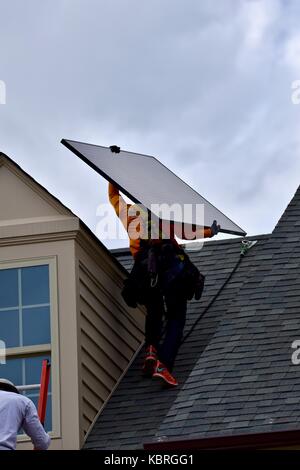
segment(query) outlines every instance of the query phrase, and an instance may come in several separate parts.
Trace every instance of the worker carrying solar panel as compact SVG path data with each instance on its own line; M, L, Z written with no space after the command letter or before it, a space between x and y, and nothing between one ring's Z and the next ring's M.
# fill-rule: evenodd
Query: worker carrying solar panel
M145 305L147 311L145 329L145 338L146 354L143 369L144 375L159 379L171 386L179 385L172 373L176 356L180 346L186 319L187 301L194 297L200 299L204 285L204 277L190 260L184 250L177 242L175 237L184 238L182 227L174 222L168 222L168 230L164 231L164 222L143 206L139 204L127 204L120 194L118 188L109 182L109 199L116 213L127 231L130 241L130 251L134 258L134 265L128 278L125 282L122 294L127 304L131 307L135 307L139 304ZM219 232L220 227L215 220L210 228L198 227L194 232L194 239L212 237ZM165 315L167 321L164 339L161 345L163 319Z

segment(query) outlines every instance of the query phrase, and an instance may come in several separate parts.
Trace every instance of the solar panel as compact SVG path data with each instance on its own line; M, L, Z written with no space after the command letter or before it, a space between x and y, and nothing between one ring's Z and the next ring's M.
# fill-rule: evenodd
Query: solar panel
M110 148L71 140L61 139L63 144L97 172L109 181L118 186L120 190L136 203L142 204L153 212L156 216L166 220L172 220L178 223L193 224L200 225L195 208L199 204L204 210L202 226L210 227L215 219L221 227L221 232L244 236L246 232L215 207L154 157L121 150L119 153L112 152ZM175 205L180 206L181 210L170 213L167 208ZM188 206L194 208L187 211Z

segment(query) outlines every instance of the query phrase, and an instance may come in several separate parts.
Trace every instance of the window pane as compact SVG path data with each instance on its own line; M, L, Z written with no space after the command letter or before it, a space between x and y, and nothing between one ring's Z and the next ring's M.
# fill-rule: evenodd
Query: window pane
M22 359L7 359L6 364L0 364L0 376L9 380L12 381L15 385L19 385L23 384L22 375Z
M24 373L24 381L17 384L30 385L40 384L42 367L42 360L47 359L50 361L51 356L48 354L45 355L38 356L32 357L28 357L21 359L23 367ZM52 430L52 406L51 383L51 373L50 378L49 384L47 405L46 412L45 428L48 432ZM39 389L34 389L20 392L25 395L32 400L38 409L39 392L40 393ZM21 429L18 434L22 434L25 432Z
M40 344L47 344L51 342L50 333L50 307L36 307L34 308L25 308L22 310L23 328L23 344L24 346Z
M51 394L48 394L47 404L45 422L45 428L46 432L48 432L52 430L52 399ZM37 408L38 408L38 404L39 396L36 394L31 394L30 392L26 392L25 395L32 400L36 407Z
M50 355L48 354L44 354L46 355L41 356L26 358L25 361L25 368L26 384L30 385L35 384L39 384L40 382L42 366L42 361L47 358L50 362ZM50 390L50 385L49 387L49 392ZM50 381L51 383L51 379L50 377Z
M0 269L0 309L4 308L13 307L17 307L19 303L18 300L18 274L17 269Z
M51 394L48 394L48 398L46 412L45 426L45 430L48 432L52 430L52 398Z
M42 361L47 358L50 362L51 355L46 355L27 358L25 360L25 371L26 383L27 385L40 384L41 375L42 367ZM45 429L48 431L52 430L52 407L51 384L51 375L50 373L49 390L47 404L45 425ZM25 393L35 404L38 408L39 390L30 390Z
M10 310L8 311L0 311L0 340L4 341L7 348L20 346L19 333L19 310Z
M48 265L43 265L39 266L22 268L21 272L22 274L22 305L33 305L40 304L49 303L49 269Z

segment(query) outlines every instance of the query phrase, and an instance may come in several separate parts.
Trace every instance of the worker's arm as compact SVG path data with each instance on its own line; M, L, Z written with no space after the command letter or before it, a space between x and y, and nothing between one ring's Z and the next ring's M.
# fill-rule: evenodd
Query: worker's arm
M22 426L25 432L31 439L35 449L38 450L47 450L50 444L51 440L49 436L45 431L39 419L37 411L35 406L32 401L28 399L24 420Z
M177 237L181 239L188 240L193 240L205 238L210 238L214 236L219 233L220 229L220 224L219 226L215 220L210 228L209 228L193 226L192 228L192 232L193 238L192 238L184 233L184 224L180 224L174 223L174 232Z
M120 194L119 190L116 186L111 183L109 183L108 190L109 200L113 207L118 217L126 211L127 211L127 204Z

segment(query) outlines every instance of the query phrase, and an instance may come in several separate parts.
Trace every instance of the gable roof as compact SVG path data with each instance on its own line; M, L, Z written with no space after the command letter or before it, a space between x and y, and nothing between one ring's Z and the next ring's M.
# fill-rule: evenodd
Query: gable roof
M234 275L182 346L177 357L174 373L180 384L176 389L164 390L154 380L141 378L141 370L144 351L140 352L97 420L86 441L85 449L130 449L143 448L144 444L151 442L180 440L300 429L300 366L292 365L292 342L299 337L300 313L300 187L272 233L252 238L259 241L245 256ZM241 238L205 242L202 251L190 253L192 260L206 276L206 286L201 302L189 302L186 327L187 332L232 271L238 260L241 246ZM113 251L114 255L129 270L131 265L131 258L128 250Z
M7 233L2 230L2 225L6 225L6 219L2 224L2 219L9 217L9 222L21 221L24 224L27 220L42 222L63 219L78 221L72 228L78 230L80 227L88 237L89 242L94 241L93 249L99 248L107 253L114 264L123 274L127 274L125 268L115 258L111 256L110 251L82 220L29 174L22 169L17 163L4 153L0 152L0 195L2 200L0 202L0 236L6 237ZM10 197L15 201L10 201L9 208L4 206ZM55 231L60 230L57 224ZM13 192L17 188L18 194ZM13 180L19 179L17 183ZM14 186L12 191L10 185ZM2 201L3 206L3 211L1 205ZM28 211L28 205L31 205Z
M23 170L20 166L4 153L0 152L0 178L2 178L2 187L4 186L3 191L7 191L10 185L13 181L13 176L17 177L19 185L14 187L13 190L17 189L18 193L13 195L17 206L17 212L22 213L23 218L28 216L32 216L32 214L28 214L27 202L28 197L32 191L37 195L38 193L39 197L34 200L31 196L31 204L34 204L36 208L38 207L42 215L45 215L45 212L50 215L60 214L63 215L75 216L70 209L69 209L31 176ZM9 207L9 214L10 218L15 217L19 217L19 213L15 214L13 212L14 207ZM21 203L24 207L18 208ZM8 196L4 199L7 201ZM25 199L23 204L22 198Z

